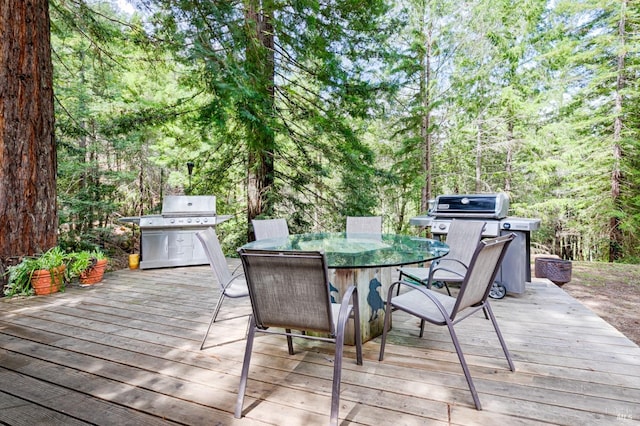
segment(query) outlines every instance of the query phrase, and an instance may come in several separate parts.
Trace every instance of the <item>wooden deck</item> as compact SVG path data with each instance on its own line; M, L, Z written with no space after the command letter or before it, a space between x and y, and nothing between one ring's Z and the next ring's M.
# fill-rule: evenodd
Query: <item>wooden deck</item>
M187 425L322 425L328 423L332 367L329 345L301 342L308 350L288 357L284 338L276 336L259 337L255 345L243 418L237 421L233 416L243 352L246 317L214 324L206 350L197 350L218 294L207 266L120 272L108 273L103 284L85 288L74 286L57 295L18 299L0 299L0 424L19 425L59 424L134 425L182 424ZM569 425L640 424L640 348L561 289L544 280L529 284L525 295L491 301L518 370L510 372L489 322L480 315L462 323L458 331L484 410L476 411L446 328L427 326L424 339L417 338L417 320L396 313L384 362L378 362L379 337L365 344L364 366L355 365L353 348L349 346L344 363L340 416L344 425L505 425L564 424ZM249 312L247 298L241 301L227 301L221 313L225 317Z

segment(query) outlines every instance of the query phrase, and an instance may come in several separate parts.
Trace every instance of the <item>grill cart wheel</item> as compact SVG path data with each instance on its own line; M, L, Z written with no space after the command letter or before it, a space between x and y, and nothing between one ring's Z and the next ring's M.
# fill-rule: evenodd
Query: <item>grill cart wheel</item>
M500 283L496 281L495 280L490 291L489 296L490 297L494 299L500 299L504 298L507 292L506 287Z

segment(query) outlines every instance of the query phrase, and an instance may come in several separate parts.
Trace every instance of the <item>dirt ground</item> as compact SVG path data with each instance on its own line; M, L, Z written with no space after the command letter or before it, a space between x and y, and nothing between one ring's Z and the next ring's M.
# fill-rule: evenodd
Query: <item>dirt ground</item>
M578 300L616 328L636 344L640 345L640 265L630 265L588 262L572 262L572 278L570 282L563 285L562 289Z

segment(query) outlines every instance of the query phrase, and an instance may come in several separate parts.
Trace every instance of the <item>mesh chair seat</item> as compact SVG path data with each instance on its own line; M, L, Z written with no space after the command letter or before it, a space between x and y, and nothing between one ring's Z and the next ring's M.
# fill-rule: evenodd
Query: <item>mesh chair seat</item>
M246 282L244 277L236 277L224 290L225 296L231 298L236 298L248 296L248 292Z
M429 294L438 300L444 309L446 314L441 311L436 304L428 303L424 303L423 299L415 296L417 295L411 291L402 294L393 298L393 306L396 308L414 315L423 318L432 323L446 323L446 317L450 317L456 302L456 298L437 292L432 292Z

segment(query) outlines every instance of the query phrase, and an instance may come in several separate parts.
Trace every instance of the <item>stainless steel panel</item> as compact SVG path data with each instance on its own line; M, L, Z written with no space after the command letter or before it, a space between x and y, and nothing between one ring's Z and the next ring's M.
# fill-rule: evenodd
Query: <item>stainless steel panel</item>
M145 227L162 226L163 222L163 219L161 215L146 215L148 216L144 216L140 217L139 222L139 226L141 227Z
M452 219L443 219L440 218L432 220L431 229L432 234L437 235L445 235L448 233L449 229ZM482 237L495 237L499 235L500 229L500 222L493 220L485 220L485 226L483 229ZM473 220L482 221L482 219L477 218ZM462 220L461 218L456 220Z
M410 219L409 223L414 226L429 227L431 226L434 219L434 217L426 215L424 216L420 216L414 217Z
M527 231L508 231L504 230L499 234L506 235L513 232L516 236L509 246L502 263L497 279L506 289L509 294L521 294L525 292L525 283L531 281L530 264L530 233Z
M201 196L184 196L165 196L163 200L162 215L166 217L177 216L185 217L188 216L216 216L216 197L211 195Z
M142 259L140 263L140 268L143 269L207 264L208 261L199 241L194 234L205 227L199 228L178 228L169 230L165 229L159 230L143 230L141 237L142 247Z
M141 248L142 258L140 264L140 269L145 269L150 263L157 262L165 262L168 258L168 234L164 231L145 231L141 233Z
M514 217L507 217L500 222L501 229L505 230L522 231L534 231L539 229L541 224L541 219L534 219Z

